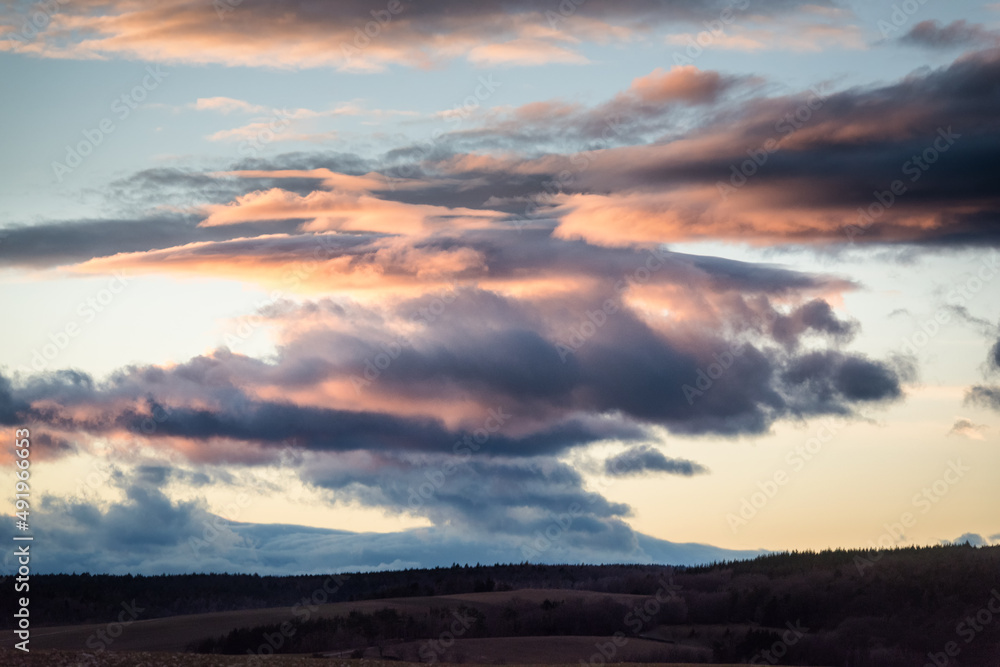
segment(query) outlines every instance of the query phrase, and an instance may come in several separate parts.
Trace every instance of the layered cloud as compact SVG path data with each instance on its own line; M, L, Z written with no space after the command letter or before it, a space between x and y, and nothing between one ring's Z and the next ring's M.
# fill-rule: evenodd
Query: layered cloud
M734 435L766 433L776 421L831 414L850 416L901 397L906 365L873 359L846 350L858 326L838 315L822 297L853 288L841 279L657 249L615 249L556 239L544 231L471 230L446 237L333 234L342 254L312 282L333 296L304 302L277 299L259 314L258 323L276 333L278 354L267 362L223 349L176 366L129 366L102 381L75 371L5 378L0 395L0 420L35 423L38 436L69 444L47 456L88 450L94 441L124 448L144 446L159 456L207 465L272 466L291 442L303 455L296 468L303 481L374 508L426 517L436 524L523 537L543 528L553 514L579 508L576 527L566 539L581 548L610 543L639 544L625 521L631 508L604 499L564 457L595 444L629 448L612 460L637 463L625 472L674 472L682 477L707 472L697 462L668 459L653 448L661 433ZM343 265L372 261L384 239L404 239L430 256L468 248L484 260L471 268L440 266L440 273L395 260L368 269L377 298L365 300L354 284L342 284ZM243 277L261 273L261 265L294 265L296 234L218 242L195 269L237 271L255 247L261 249ZM174 270L172 257L155 255L127 264L132 270ZM201 248L177 248L189 261ZM109 265L122 266L128 255L108 258ZM463 275L469 284L445 283Z
M337 298L302 307L280 302L265 311L264 325L275 328L280 341L279 358L267 363L223 350L173 368L129 368L101 384L79 374L40 376L5 391L8 413L18 405L32 405L23 415L45 421L62 430L107 433L135 431L157 404L175 416L150 437L235 440L264 446L295 437L316 450L362 448L385 449L396 443L412 451L445 452L467 427L498 406L523 417L500 449L513 455L549 454L607 437L637 438L643 432L628 424L662 425L680 432L764 432L775 419L814 414L850 414L854 403L898 398L902 368L840 350L848 325L832 314L796 329L805 312L829 309L825 302L812 300L783 314L766 295L807 279L778 271L755 277L760 294L737 293L739 265L696 268L682 255L676 270L702 282L703 290L687 304L679 298L670 303L677 313L664 314L653 294L651 311L640 294L633 299L610 284L591 291L512 293L469 287L397 299L381 297L377 307ZM802 341L831 347L824 350L800 349ZM629 419L606 421L612 414Z
M649 72L604 103L589 107L557 100L486 113L474 128L443 135L431 151L405 145L383 157L380 168L357 156L293 155L208 174L150 171L133 178L165 198L189 195L177 214L143 238L144 220L22 227L10 233L21 263L40 267L57 264L82 273L130 272L214 276L257 282L274 291L255 321L278 341L275 356L264 362L224 348L172 367L128 367L102 382L76 373L16 377L3 386L0 419L30 418L67 452L98 439L121 447L138 441L160 453L206 464L269 465L290 441L305 453L297 472L308 483L369 506L427 517L433 524L523 536L543 527L551 514L582 508L573 544L638 543L626 522L631 508L609 501L566 461L570 454L600 444L616 450L607 461L611 475L672 473L675 480L708 472L696 461L668 458L657 449L663 434L736 436L767 433L776 422L822 415L854 416L902 397L909 366L903 359L877 359L849 350L860 326L838 308L855 283L840 277L669 251L662 243L705 238L830 243L843 231L837 196L849 191L859 168L827 160L822 178L813 163L820 150L899 153L944 111L901 108L904 97L953 82L955 74L982 79L995 63L984 55L885 89L768 98L758 80L681 66ZM809 110L814 122L787 133L751 185L720 193L725 164L768 135L787 108ZM578 153L540 153L528 140L566 122L579 144L604 139L604 117L617 118L612 142ZM640 138L670 131L677 115L697 109L702 118L679 136L649 141ZM237 100L212 98L202 105L207 110L255 113ZM97 232L78 244L58 241L61 230L90 229ZM942 99L936 103L979 115L976 100ZM923 219L899 225L917 235L939 233ZM885 119L895 112L911 120L902 130ZM863 239L894 237L870 228ZM473 142L484 152L462 151Z
M470 552L498 536L518 546L570 513L574 521L546 560L650 560L660 547L628 526L631 510L570 462L600 452L600 472L612 481L656 474L663 484L696 484L712 473L698 461L663 454L665 438L761 435L778 424L827 415L861 419L904 396L912 361L853 348L862 327L846 309L844 296L864 286L849 277L686 252L671 244L705 241L841 250L850 244L997 245L1000 52L987 49L879 86L782 91L766 78L671 64L648 70L594 104L559 98L479 110L458 128L423 143L400 142L380 155L311 152L245 160L204 171L151 169L113 183L108 191L123 210L113 219L44 222L5 229L0 265L77 276L120 272L233 279L267 288L271 296L251 320L271 335L276 349L265 359L244 355L236 343L175 364L135 364L102 379L78 372L0 374L0 424L33 423L42 458L90 452L97 446L142 451L160 465L253 469L282 463L329 498L429 520L432 530L378 537L234 524L205 566L250 568L242 549L259 543L265 568L279 569L278 538L293 533L313 550L334 549L350 568L436 564L434 560L396 561L386 555L436 539ZM430 67L459 56L480 64L583 63L587 42L644 39L663 29L714 20L729 3L587 2L549 18L532 3L389 3L385 11L353 2L281 5L247 0L216 17L213 5L173 1L152 8L126 3L67 5L44 33L14 48L37 55L74 58L135 57L232 64L369 69L404 63ZM148 469L103 510L65 500L51 506L78 524L50 524L61 545L79 545L84 528L99 535L138 513L172 527L159 537L131 524L132 560L173 572L183 543L210 517L200 504L172 502ZM758 24L781 12L807 13L816 25L804 38L858 46L846 13L827 4L787 1L753 9ZM220 142L248 137L271 109L233 97L198 98L193 110L245 118L209 137ZM916 26L907 38L946 42L971 26ZM969 389L968 402L998 408L1000 390L987 382ZM325 112L295 111L299 120L357 112L350 104ZM977 438L979 425L960 419L950 433ZM371 20L379 26L364 47L350 45ZM351 561L345 541L363 542L370 553ZM990 350L990 373L1000 364L1000 342ZM498 551L497 560L521 560L516 548ZM735 28L728 38L756 38Z
M110 220L51 222L7 229L0 262L33 266L72 263L95 257L158 250L146 260L168 259L162 267L190 267L189 256L232 255L237 245L215 246L239 239L250 255L272 243L278 257L290 246L311 244L306 233L351 232L357 237L336 239L330 251L340 259L344 247L360 248L367 232L374 273L402 254L398 247L437 242L464 247L461 254L442 258L445 273L480 272L490 263L481 246L510 231L546 230L556 239L586 241L588 245L631 246L710 239L752 243L837 245L867 243L993 244L1000 203L992 185L1000 155L997 115L1000 52L993 50L967 55L940 71L920 72L889 86L834 91L824 87L798 94L767 96L757 81L684 66L654 70L606 102L589 107L556 99L487 112L463 130L443 134L431 144L402 145L376 160L352 155L298 154L241 164L239 170L209 174L150 169L115 188L117 201L128 200L139 187L158 202L175 198L174 212ZM244 109L237 99L206 98L207 108ZM553 139L581 147L574 151L545 150ZM142 255L116 258L118 264L142 264Z
M47 57L90 59L119 57L148 59L163 62L210 63L272 67L335 67L343 70L374 71L391 64L430 67L454 58L465 58L477 65L530 65L589 62L581 49L582 42L629 41L647 38L652 31L674 24L701 26L704 21L717 21L724 11L732 11L733 2L613 2L609 0L569 1L546 8L525 0L466 3L450 0L427 2L393 0L377 5L358 0L330 3L313 0L288 5L256 0L204 2L173 0L148 6L117 0L112 2L60 4L55 12L47 12L41 29L13 8L5 13L1 27L10 39L0 42L0 49ZM765 24L770 17L807 8L812 15L834 3L824 0L783 0L755 6L747 15Z

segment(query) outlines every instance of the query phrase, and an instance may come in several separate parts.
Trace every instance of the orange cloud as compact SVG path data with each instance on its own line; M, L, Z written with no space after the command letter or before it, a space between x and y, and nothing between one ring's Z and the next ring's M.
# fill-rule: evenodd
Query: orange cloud
M236 112L249 113L264 113L268 111L268 107L249 103L243 100L219 96L221 97L201 98L197 99L193 106L193 108L199 111L214 111L225 114Z
M703 71L692 65L674 66L668 72L659 67L648 75L634 79L628 91L647 103L661 103L681 100L693 103L701 103L713 101L724 87L726 83L717 71Z
M551 213L560 220L553 235L566 239L581 239L597 245L620 246L649 243L665 243L704 240L719 240L760 245L794 242L823 243L833 240L847 241L850 225L858 226L859 214L857 206L812 204L801 201L782 184L754 184L743 189L721 188L718 184L691 186L667 192L629 192L606 195L577 194L559 196L559 206ZM947 216L973 210L963 206L928 211L904 202L878 217L879 224L891 225L894 236L917 238L920 231L940 227ZM863 222L865 231L871 225Z
M374 172L360 176L337 173L325 168L318 168L309 170L245 170L225 172L217 172L211 175L220 177L231 176L239 178L268 179L278 179L282 178L297 179L311 178L319 180L326 189L356 192L364 192L388 188L386 177ZM394 182L393 187L400 187L400 183L406 184L411 181Z
M168 0L151 5L126 0L97 3L78 2L60 6L44 31L30 41L0 40L0 51L13 51L51 58L100 59L111 57L138 58L167 63L217 64L262 67L333 67L343 71L377 72L392 64L427 68L447 59L463 57L478 65L532 65L557 62L572 63L587 62L581 54L560 44L577 42L576 32L596 41L630 38L633 29L606 20L576 16L551 28L543 12L532 10L513 12L498 3L478 3L461 12L430 6L418 7L394 0L375 7L363 2L309 3L300 8L250 0L239 3ZM632 12L626 9L615 12L626 16Z
M585 64L590 61L580 53L559 45L542 40L522 38L502 43L477 46L470 51L468 57L471 62L478 65L494 66L499 65L538 65L555 63L568 64Z
M256 191L240 197L230 204L209 206L204 209L209 215L200 224L206 227L265 220L307 219L302 228L306 231L359 231L414 235L439 230L485 227L492 221L506 216L499 212L441 206L410 204L379 199L370 195L353 192L314 191L305 196L276 188L265 191Z

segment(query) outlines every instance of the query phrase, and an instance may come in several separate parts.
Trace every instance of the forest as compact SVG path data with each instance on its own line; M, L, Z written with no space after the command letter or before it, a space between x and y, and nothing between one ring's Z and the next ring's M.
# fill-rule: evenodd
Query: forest
M32 614L40 626L103 622L114 616L122 599L139 601L144 619L225 610L291 607L286 622L235 628L227 633L190 642L189 652L239 654L259 652L266 644L268 653L377 652L381 657L433 663L444 651L433 643L448 637L464 639L575 636L638 638L659 641L676 652L688 646L691 662L737 662L755 660L763 664L873 666L924 665L931 655L946 656L949 665L997 665L1000 649L1000 548L962 545L875 551L853 550L780 553L747 560L684 568L654 565L538 565L529 563L315 576L275 577L219 574L147 577L76 574L33 576ZM368 601L365 607L327 616L311 613L324 603ZM421 597L408 607L399 601Z

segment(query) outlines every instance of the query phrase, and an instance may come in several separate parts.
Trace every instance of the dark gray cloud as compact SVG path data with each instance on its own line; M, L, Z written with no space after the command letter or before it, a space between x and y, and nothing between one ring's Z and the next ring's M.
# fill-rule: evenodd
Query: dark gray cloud
M279 178L263 174L235 176L229 173L239 171L300 170L328 169L336 173L361 176L376 169L376 162L350 153L329 152L322 154L287 153L267 160L256 158L243 158L217 171L197 171L176 167L161 167L145 169L115 180L102 190L108 208L115 209L122 207L139 212L148 211L151 206L198 207L208 204L224 204L253 190L280 187L304 196L318 187L322 179L322 175ZM387 180L385 186L388 191L392 188Z
M982 385L975 385L968 389L966 393L965 400L966 404L970 404L988 408L1000 412L1000 386Z
M547 455L606 438L634 439L642 436L646 425L660 424L678 433L765 433L775 420L806 414L852 414L857 404L895 399L901 395L899 370L888 364L840 351L797 353L783 331L777 348L765 337L739 343L707 331L659 332L619 299L616 311L582 334L595 302L589 294L551 300L516 299L469 288L456 292L452 304L402 343L385 321L360 308L313 304L302 311L277 309L278 321L293 322L320 307L329 321L290 337L271 364L223 350L168 369L153 367L127 367L100 384L84 374L68 371L32 376L8 391L7 404L22 406L7 418L30 416L58 430L87 432L140 431L153 414L170 413L149 438L177 437L204 440L226 438L270 447L292 438L317 451L355 450L445 452L466 432L444 427L438 419L251 399L259 387L277 386L300 390L335 380L357 384L358 389L389 403L462 397L479 405L484 413L500 407L533 425L514 437L504 430L495 437L496 452L514 456ZM411 322L431 296L402 302L396 314ZM388 351L394 354L387 366L373 375L365 363ZM621 422L603 422L580 416L618 413L627 418ZM73 410L81 405L100 408L85 418ZM742 310L728 324L746 327ZM824 309L809 306L801 313ZM135 397L149 397L136 406Z
M918 23L898 40L905 44L934 49L951 49L956 48L971 49L987 45L1000 43L1000 33L989 30L982 24L970 23L963 19L954 21L946 25L936 20L926 20Z
M238 391L226 391L230 400L238 401L238 405L219 406L213 409L164 405L150 397L143 412L133 408L115 409L110 404L112 398L123 394L121 385L97 389L89 396L68 400L69 394L50 383L48 395L63 399L58 408L50 405L18 411L9 423L29 418L55 429L93 434L125 431L155 439L177 437L203 441L224 438L276 448L291 440L312 451L384 451L449 452L473 432L447 429L439 420L428 418L398 417L387 413L316 408L287 403L253 401ZM515 437L500 434L492 436L496 453L509 456L535 456L549 454L610 437L632 439L642 435L643 429L627 424L598 426L583 420L569 420L543 427L528 435ZM240 462L253 459L259 454L251 449L243 454L204 452L205 458ZM87 405L104 408L99 416L84 419L70 415L69 407Z
M843 321L837 318L829 304L825 301L818 299L805 304L794 310L788 315L775 314L774 322L772 326L772 334L777 341L787 344L795 344L805 332L814 332L827 334L839 341L848 341L853 337L858 328L857 323Z
M495 534L449 526L384 533L359 533L291 525L239 523L210 514L200 503L175 501L167 498L148 474L120 481L125 498L102 508L79 501L49 499L39 508L36 534L48 547L32 559L33 569L43 573L98 572L147 575L204 572L279 574L320 573L447 566L454 563L497 562L522 562L529 553L531 562L650 563L689 565L757 556L761 552L727 550L700 544L677 544L636 533L623 524L609 525L609 536L592 530L587 517L577 515L571 521L557 515L535 525L511 528L500 541ZM12 573L17 566L8 559L3 562L3 574Z
M620 412L641 422L661 424L679 433L724 433L765 432L774 420L802 411L850 414L850 403L890 399L900 396L898 372L891 367L848 354L798 356L793 346L782 349L767 345L768 339L738 345L717 333L698 330L696 344L687 337L695 332L676 332L677 338L660 333L619 300L620 309L584 335L579 328L603 297L562 298L557 302L511 299L480 290L462 290L427 330L410 338L370 390L395 399L418 400L427 396L475 396L482 406L502 405L519 414L559 420L576 410L599 414ZM285 347L287 358L315 358L320 350L340 350L345 356L327 359L329 372L341 375L363 372L359 359L373 358L399 341L375 326L354 332L315 330ZM739 310L731 323L738 331L753 330L753 323ZM427 297L402 304L400 313L417 316Z
M569 539L606 548L619 548L636 537L623 521L631 512L628 505L608 501L601 494L585 491L583 478L575 469L550 457L515 458L505 455L502 443L490 439L481 444L473 443L453 455L409 456L402 453L375 455L363 465L348 467L338 459L316 460L302 472L304 479L321 487L334 490L337 498L350 498L369 506L386 508L428 517L437 525L465 526L470 531L517 537L543 530L558 516L572 512L573 525L563 530Z
M448 133L437 151L399 150L386 157L421 157L425 159L445 159L448 151L474 152L502 147L535 156L572 147L590 150L642 143L659 137L667 132L698 125L713 106L731 97L749 94L762 83L758 77L725 75L710 70L658 68L646 76L637 78L629 87L610 100L592 107L555 100L528 104L503 113L492 111L470 120L476 126Z
M123 210L133 215L141 215L149 210L151 203L180 209L201 206L207 203L225 203L244 193L244 184L239 179L222 177L218 175L178 168L158 167L143 170L115 180L101 190L107 209L114 210Z
M21 400L15 399L11 383L9 379L0 374L0 423L7 424L14 424L17 419L17 415L24 412L30 406Z
M8 424L27 419L67 432L97 434L123 431L153 439L178 437L199 440L225 438L276 449L292 440L307 450L346 452L350 451L448 453L468 436L475 436L481 424L470 424L468 429L448 428L437 418L401 416L379 411L343 410L306 406L288 402L254 400L246 393L263 384L274 383L290 387L305 385L294 350L289 350L288 363L274 365L223 351L212 357L198 357L168 370L153 366L124 368L102 382L95 382L89 375L75 371L60 371L30 376L15 390L6 379L10 406ZM633 439L644 436L643 427L621 421L594 420L568 414L563 418L554 418L519 436L507 435L496 426L491 432L492 453L505 456L542 456L606 438ZM500 414L499 425L508 424L513 418L502 403L484 403L483 415ZM310 377L314 385L338 376L336 368L330 364L331 372ZM72 412L77 407L92 408L92 416L80 417ZM246 453L247 460L259 459L260 455L252 446ZM349 372L361 372L354 357ZM231 452L227 455L240 462L241 456ZM137 405L134 397L145 397ZM122 408L123 400L133 404ZM206 450L207 459L215 457Z
M890 85L737 100L704 110L699 123L642 146L603 143L595 153L551 153L495 166L487 171L456 172L447 155L452 138L459 153L464 135L445 135L423 159L427 167L451 166L449 177L486 179L505 183L510 173L544 173L561 193L671 192L694 186L714 187L731 182L734 168L748 160L747 149L759 151L769 140L783 142L739 189L747 192L768 189L760 199L776 205L759 213L777 215L789 207L822 216L812 225L777 231L735 215L726 227L710 215L700 219L697 205L688 210L691 228L712 221L715 235L728 233L741 240L755 235L786 243L847 242L846 225L866 225L852 236L855 242L900 242L945 245L996 244L1000 201L991 185L1000 177L1000 122L996 110L1000 105L1000 51L990 49L965 56L944 69L916 72L904 80ZM858 221L857 208L867 208L897 179L907 188L878 219ZM503 124L497 124L492 142L499 151L514 145ZM488 127L477 130L477 150L486 150L490 141ZM681 137L700 150L672 151L669 146ZM535 194L544 214L553 197L542 188ZM912 219L925 215L932 210L934 225L914 224ZM942 134L952 143L944 152L932 150L933 145L946 146ZM827 215L843 220L842 224L828 225ZM931 151L927 163L920 160L925 151ZM793 116L804 111L804 122Z
M955 421L947 435L955 435L974 438L981 438L981 432L988 428L986 425L974 423L971 420L962 418Z
M899 372L886 363L871 360L858 356L850 356L834 351L809 353L792 361L783 373L782 379L790 387L804 392L799 407L807 412L828 404L837 397L847 401L877 401L898 398L902 394Z
M285 222L276 224L258 223L221 227L198 227L199 216L156 216L109 220L78 220L46 222L37 224L6 227L1 232L6 236L0 247L0 266L34 267L38 268L79 263L97 257L104 257L123 252L135 252L166 248L197 242L220 241L243 236L286 230L291 226Z
M104 508L82 502L68 501L51 497L42 504L41 513L53 516L54 521L40 531L47 535L53 535L62 549L82 551L130 552L132 558L141 559L155 558L159 550L181 545L202 533L198 523L207 520L208 516L195 502L174 501L166 497L161 490L147 481L128 485L123 488L125 499Z
M143 483L162 488L167 481L178 481L196 487L205 486L213 482L212 477L207 474L161 464L142 464L135 467L134 472L136 479Z
M983 384L970 387L966 392L964 403L989 408L1000 412L1000 386ZM990 348L987 358L987 366L988 372L994 372L1000 368L1000 339Z
M684 459L668 458L661 452L648 445L644 445L631 448L606 460L604 466L604 471L609 475L619 477L639 475L650 472L662 472L684 476L691 476L709 472L705 467L695 462Z

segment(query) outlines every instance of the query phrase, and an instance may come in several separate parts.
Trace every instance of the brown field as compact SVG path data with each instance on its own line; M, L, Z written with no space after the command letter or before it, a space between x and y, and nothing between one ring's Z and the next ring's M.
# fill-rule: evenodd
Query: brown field
M32 629L31 656L9 649L0 649L0 665L55 667L204 667L248 664L248 657L183 653L193 641L225 634L233 629L295 620L290 607L283 607L187 615L135 621L103 651L95 654L86 642L99 630L107 630L109 624L39 627ZM612 637L582 636L548 636L538 637L459 638L435 655L440 664L579 665L581 661L603 663L597 645L612 646ZM372 612L388 607L404 612L425 612L432 608L467 606L483 609L505 605L516 599L538 605L545 600L562 601L610 599L630 607L648 600L648 596L545 589L528 589L504 592L476 593L429 597L394 598L318 605L311 612L311 618L339 616L354 610ZM648 628L643 638L629 637L624 645L617 647L608 664L682 665L711 660L711 642L727 631L746 630L746 626L679 625ZM342 665L349 667L404 666L420 663L420 649L428 640L389 643L381 648L366 648L363 659L348 659L349 652L325 655L271 655L256 664L283 667Z
M134 621L109 648L113 651L155 651L182 652L192 641L222 635L234 629L296 620L289 607L272 608L196 614ZM329 617L348 614L351 610L373 612L387 607L402 611L423 612L433 607L456 607L460 604L481 608L503 605L515 598L540 604L545 599L559 600L592 599L596 596L611 598L624 604L641 604L649 596L616 594L603 594L586 591L527 589L507 592L477 593L430 597L393 598L319 605L315 612L311 612L311 618ZM108 624L39 627L32 630L31 645L40 649L86 650L88 637Z
M10 648L0 648L0 663L6 667L234 667L248 664L245 656L211 656L191 654L174 654L139 652L104 652L94 656L82 653L52 650L33 651L28 655ZM271 656L262 664L271 667L418 667L417 663L363 659L357 660L324 660L306 656ZM616 663L616 667L654 667L658 664L664 667L697 667L688 663ZM577 663L550 663L544 667L580 667ZM538 663L510 662L509 667L525 667ZM458 667L454 665L438 663L440 667ZM718 665L715 667L741 667L738 665Z
M440 655L440 660L446 663L475 664L553 664L568 663L579 665L581 660L589 662L592 658L601 665L602 656L598 651L598 645L613 646L612 637L584 636L539 636L535 637L516 637L457 639L452 646ZM711 659L712 651L707 648L673 645L655 641L633 638L628 638L623 646L616 647L610 663L617 664L621 662L668 663L672 661L687 660ZM419 661L419 648L425 641L388 646L385 650L385 655L398 657L408 660ZM369 649L364 657L377 657L377 649Z

